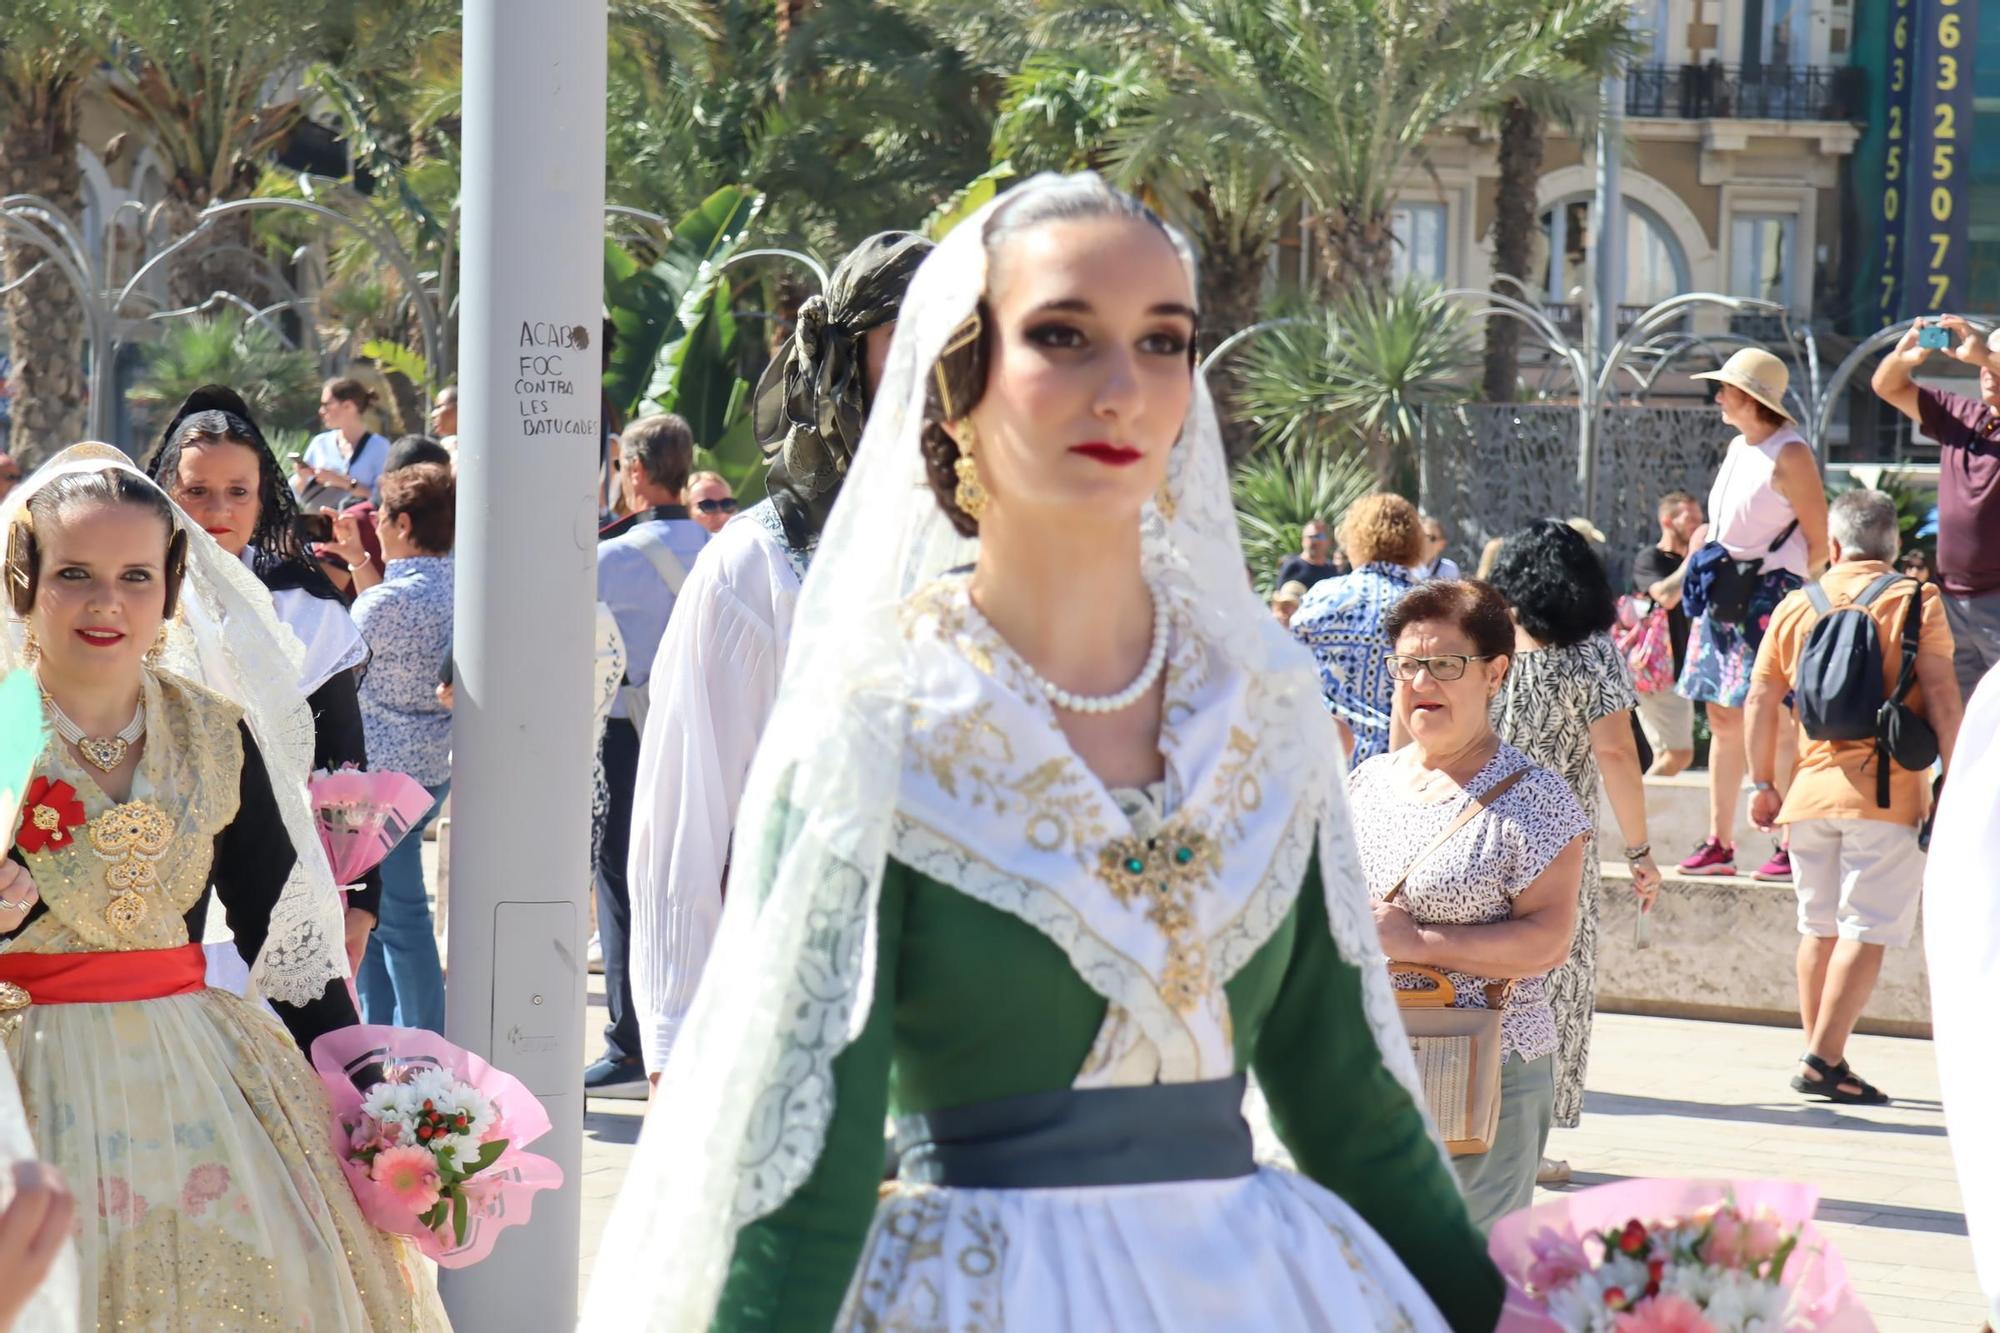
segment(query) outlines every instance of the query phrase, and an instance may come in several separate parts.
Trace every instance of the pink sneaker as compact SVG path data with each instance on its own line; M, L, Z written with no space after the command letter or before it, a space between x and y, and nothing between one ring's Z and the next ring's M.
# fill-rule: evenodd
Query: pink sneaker
M1699 845L1693 854L1679 864L1677 868L1680 874L1695 876L1735 875L1734 846L1724 847L1717 839L1709 838Z
M1765 882L1790 883L1793 879L1793 872L1788 851L1785 847L1779 845L1765 863L1752 873L1754 879Z

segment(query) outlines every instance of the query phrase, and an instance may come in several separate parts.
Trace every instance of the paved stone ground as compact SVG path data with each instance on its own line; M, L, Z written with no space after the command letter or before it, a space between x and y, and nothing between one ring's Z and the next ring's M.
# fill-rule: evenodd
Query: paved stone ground
M1585 1116L1577 1129L1555 1131L1550 1152L1571 1162L1578 1188L1630 1177L1776 1176L1813 1182L1822 1192L1820 1219L1884 1333L1979 1330L1983 1314L1941 1116L1929 1043L1889 1038L1857 1038L1848 1055L1855 1067L1900 1100L1890 1107L1855 1109L1805 1103L1785 1086L1800 1043L1793 1030L1603 1014L1597 1021ZM589 1104L583 1157L584 1227L580 1284L587 1285L599 1238L628 1162L643 1113L643 1103L594 1100ZM602 979L592 976L585 1058L594 1058L602 1046Z

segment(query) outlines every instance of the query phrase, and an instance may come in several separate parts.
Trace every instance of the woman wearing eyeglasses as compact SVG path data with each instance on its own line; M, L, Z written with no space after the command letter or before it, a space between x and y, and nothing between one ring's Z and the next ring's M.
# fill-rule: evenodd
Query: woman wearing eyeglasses
M1504 999L1500 1122L1491 1151L1453 1159L1473 1222L1483 1229L1531 1202L1539 1164L1553 1118L1557 1032L1546 976L1569 956L1590 822L1561 776L1535 765L1494 731L1490 708L1506 682L1515 654L1515 630L1506 602L1492 587L1476 582L1437 581L1419 585L1392 608L1384 622L1394 721L1411 743L1361 764L1348 779L1361 865L1370 889L1383 951L1393 961L1440 969L1451 979L1458 1008L1489 1008L1489 985L1514 983ZM1486 807L1421 858L1472 801ZM1425 984L1399 973L1399 988Z

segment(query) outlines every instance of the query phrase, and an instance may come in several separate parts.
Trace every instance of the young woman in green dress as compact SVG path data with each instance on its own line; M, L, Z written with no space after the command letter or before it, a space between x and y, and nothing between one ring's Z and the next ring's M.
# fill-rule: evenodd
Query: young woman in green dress
M1246 588L1215 415L1196 369L1193 265L1180 238L1134 200L1083 176L1031 180L959 226L919 272L903 309L877 409L804 590L779 704L753 769L721 933L599 1256L585 1327L628 1329L1267 1330L1492 1328L1502 1291L1419 1104L1347 825L1336 742L1308 661ZM1241 1106L1253 1070L1298 1173L1258 1166ZM878 1199L884 1114L895 1116L901 1170Z

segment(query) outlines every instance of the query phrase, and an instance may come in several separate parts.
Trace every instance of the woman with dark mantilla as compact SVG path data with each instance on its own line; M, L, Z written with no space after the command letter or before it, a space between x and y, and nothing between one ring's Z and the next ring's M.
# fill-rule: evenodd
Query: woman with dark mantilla
M314 726L313 768L332 771L345 765L368 766L357 689L367 650L343 600L301 539L298 503L284 480L279 463L241 396L223 385L206 385L190 393L164 431L146 466L148 473L187 515L228 553L242 561L270 593L277 618L297 636L306 653L298 687L306 695ZM356 966L379 915L380 878L373 869L348 894L344 931L350 963ZM242 993L248 976L240 955L213 922L208 946L210 983Z

